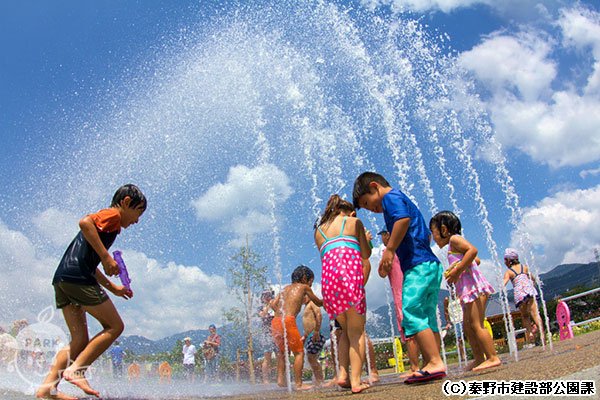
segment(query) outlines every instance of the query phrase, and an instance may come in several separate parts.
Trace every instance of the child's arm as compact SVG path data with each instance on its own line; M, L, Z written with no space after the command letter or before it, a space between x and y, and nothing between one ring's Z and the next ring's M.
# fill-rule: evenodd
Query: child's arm
M364 260L370 257L372 252L368 242L369 242L366 236L365 229L360 219L356 218L356 227L355 225L357 237L359 240L361 251L361 258Z
M309 298L312 301L319 307L323 307L323 303L322 299L320 299L315 295L310 286L306 285L305 286L305 293Z
M477 256L477 250L474 246L461 236L457 235L453 235L450 239L450 245L453 250L462 254L463 254L462 260L455 266L450 270L446 278L448 283L452 284L456 282L460 276L468 267L472 265L474 261Z
M105 276L100 270L96 269L95 276L99 284L104 287L112 293L123 298L127 299L131 298L133 294L124 286L116 285Z
M510 271L506 271L504 275L504 279L503 286L506 286L508 282L510 279Z
M449 299L447 296L444 300L444 315L447 323L446 327L448 327L451 325L450 322L448 309L449 303Z
M386 249L384 253L380 262L380 268L384 268L388 273L392 267L393 258L396 250L404 238L408 229L410 225L410 218L407 217L399 219L394 223Z
M370 276L371 270L371 265L369 259L362 259L363 271L363 286L367 286L366 285Z
M99 237L96 226L93 220L89 215L79 221L79 226L85 238L99 256L105 271L107 275L112 276L118 274L119 271L117 262L113 259Z

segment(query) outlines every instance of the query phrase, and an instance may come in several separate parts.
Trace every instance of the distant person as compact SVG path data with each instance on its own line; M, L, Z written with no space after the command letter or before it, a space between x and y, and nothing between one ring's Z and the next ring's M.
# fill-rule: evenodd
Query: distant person
M353 205L335 194L329 198L324 211L315 227L314 239L322 260L322 278L324 305L330 320L336 319L342 327L342 333L339 344L339 363L338 384L343 387L350 385L353 393L358 393L370 387L361 381L362 367L366 359L365 334L366 303L365 286L370 274L370 264L363 261L370 257L371 251L362 222L357 218Z
M124 351L119 345L119 341L115 341L113 346L110 351L111 361L112 361L113 377L116 378L121 378L123 374L123 357Z
M538 294L534 284L535 279L529 271L528 266L520 264L517 250L511 248L507 248L504 257L504 261L509 270L505 272L503 285L506 286L509 280L513 283L513 289L515 306L519 309L523 324L526 330L526 334L527 342L532 345L536 343L536 334L539 333L543 341L543 328L537 306L536 298Z
M261 296L262 305L259 307L258 314L261 320L262 330L259 339L264 349L263 356L262 370L263 384L267 385L270 383L271 355L275 348L271 331L271 324L274 317L274 311L269 306L270 301L274 298L274 291L270 289L263 292Z
M353 189L353 204L357 210L361 207L376 213L383 213L387 229L391 235L380 263L380 268L389 273L392 268L394 253L398 256L403 274L402 327L407 338L414 336L422 353L424 366L405 380L407 384L423 382L442 378L446 376L446 367L440 355L441 341L437 324L437 303L442 277L442 266L430 248L430 232L419 209L401 190L392 188L383 176L372 172L364 172L356 178Z
M321 308L319 307L306 296L304 301L305 307L302 316L304 334L302 338L306 352L308 361L311 367L313 374L315 386L320 388L324 383L323 371L319 360L319 356L324 346L326 340L323 333L320 329L322 321Z
M304 347L301 336L296 324L296 318L302 307L305 295L319 307L323 304L322 300L315 296L311 288L314 278L314 273L307 266L299 266L292 272L292 283L284 287L282 291L271 301L270 306L275 312L275 316L272 322L272 334L279 351L277 353L277 384L281 387L287 387L287 380L285 376L285 345L294 355L294 390L299 391L310 390L314 386L303 384L302 379L302 374L304 359Z
M102 263L105 273L110 276L118 274L119 268L117 263L109 254L108 250L122 229L136 223L146 209L147 203L145 196L136 185L127 184L118 189L112 198L111 207L86 216L79 221L80 230L65 252L54 275L53 283L57 308L61 308L71 336L71 343L57 353L50 371L37 393L38 398L76 399L56 390L61 378L75 385L89 395L100 397L99 392L91 388L85 377L85 371L99 356L107 350L123 331L124 325L114 305L100 285L116 295L128 299L134 294L123 286L116 285L97 269L98 263ZM86 318L87 312L101 323L103 330L89 340Z
M478 269L479 259L477 255L477 250L473 245L460 235L462 231L460 220L456 215L449 211L443 211L436 214L430 221L430 229L434 240L441 249L448 244L448 258L449 266L445 274L446 279L449 285L454 286L457 296L464 308L464 329L472 350L474 361L467 366L467 370L477 371L497 366L501 364L491 337L484 326L485 312L489 295L494 294L494 290Z
M183 361L183 377L189 382L193 383L195 379L195 372L194 374L195 366L195 357L197 350L195 346L191 344L191 338L187 336L184 340L184 346L182 347Z
M380 266L377 273L383 278L388 277L392 293L400 336L401 342L406 344L410 367L409 371L407 371L399 376L401 378L409 377L415 375L419 369L419 349L418 344L414 337L406 338L401 324L403 319L402 304L402 289L403 275L399 259L395 253L394 255L392 265L389 271ZM377 234L381 236L384 246L388 246L390 235L388 231L384 229ZM389 250L384 249L384 252Z
M216 333L216 326L212 323L209 327L209 332L210 334L204 342L203 353L205 360L205 373L204 382L206 383L208 378L212 379L211 383L219 380L218 369L218 361L219 351L221 344L221 336Z

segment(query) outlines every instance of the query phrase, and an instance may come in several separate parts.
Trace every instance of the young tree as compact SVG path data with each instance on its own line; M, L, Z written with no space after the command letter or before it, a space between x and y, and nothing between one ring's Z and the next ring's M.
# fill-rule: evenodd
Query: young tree
M247 326L248 332L248 354L251 383L255 384L255 379L252 354L253 354L253 336L252 334L253 326L252 322L255 315L257 306L260 299L260 295L267 285L267 266L259 266L260 258L257 254L249 250L248 239L246 235L246 248L241 248L238 253L231 257L231 263L228 269L230 278L229 285L229 292L235 296L241 304L243 308L233 307L231 310L224 312L225 317L239 327Z

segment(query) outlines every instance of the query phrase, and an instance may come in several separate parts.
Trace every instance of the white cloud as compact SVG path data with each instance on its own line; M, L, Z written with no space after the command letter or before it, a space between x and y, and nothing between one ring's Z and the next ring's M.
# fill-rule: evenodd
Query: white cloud
M536 256L536 262L540 271L547 271L560 264L576 262L587 263L593 260L593 250L600 242L600 231L597 227L600 219L600 185L590 189L559 192L538 202L535 206L524 210L522 222L524 229L528 234ZM514 232L511 239L511 247L519 248L520 239Z
M36 322L36 315L45 308L54 304L54 294L52 289L51 282L57 263L56 259L39 254L30 239L20 232L10 229L0 220L0 258L4 262L0 270L0 315L4 327L17 319L25 318L32 322Z
M499 142L506 148L514 147L529 155L534 160L555 167L581 165L598 160L600 156L600 115L597 111L600 107L600 18L598 13L576 9L563 10L557 24L564 32L563 46L574 46L583 51L591 50L593 61L592 69L585 87L579 87L573 82L566 81L557 75L558 63L551 58L560 45L543 33L526 32L513 35L495 33L469 51L462 53L457 62L464 68L471 71L478 81L490 90L491 95L488 105ZM560 89L552 88L555 82Z
M231 167L225 183L218 183L213 186L200 198L192 201L192 205L195 209L198 219L213 221L225 219L229 222L236 222L223 224L224 229L228 229L238 237L231 244L237 244L244 235L269 231L273 223L270 214L272 205L276 206L286 201L293 192L286 173L272 164L264 164L251 169L242 165Z
M472 71L479 80L487 85L495 92L507 90L512 91L516 89L525 101L534 101L545 91L549 90L550 83L556 76L556 64L547 58L551 48L549 43L532 34L522 34L517 37L501 35L496 33L469 51L464 52L459 56L458 63L464 68Z
M78 217L70 213L54 208L50 208L35 216L32 221L38 232L42 234L49 242L58 247L66 247L71 241L78 231Z
M133 298L127 301L119 298L114 301L126 325L125 335L141 335L154 340L171 334L188 330L206 328L210 323L220 324L225 322L222 318L222 310L235 306L233 296L227 296L227 286L225 277L215 274L210 275L204 272L201 267L180 265L170 262L165 266L141 253L126 250L123 255L132 281Z

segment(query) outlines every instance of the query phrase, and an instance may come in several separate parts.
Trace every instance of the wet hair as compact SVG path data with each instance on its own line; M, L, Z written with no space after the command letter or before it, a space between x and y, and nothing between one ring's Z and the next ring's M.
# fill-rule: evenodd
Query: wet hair
M461 223L459 219L455 214L450 211L441 211L436 214L430 221L429 225L430 231L434 226L442 236L442 232L441 228L444 224L447 228L449 236L455 235L456 234L460 235L462 231Z
M343 200L339 195L335 194L330 197L328 201L324 211L320 218L315 222L314 227L315 231L319 227L329 222L335 218L339 214L343 211L353 212L355 210L352 204L345 200Z
M308 282L313 279L314 279L314 275L313 271L309 268L303 265L300 265L293 271L292 276L292 283L301 283Z
M145 210L147 205L147 201L146 198L140 189L136 186L132 184L127 184L122 186L118 189L114 195L111 203L111 207L116 207L120 206L122 201L127 197L131 197L130 198L129 208L137 209L138 208Z
M356 178L354 183L352 196L353 198L353 205L356 210L361 209L358 203L361 196L370 193L370 183L375 182L379 184L384 187L390 187L390 185L386 179L382 175L372 172L364 172Z

